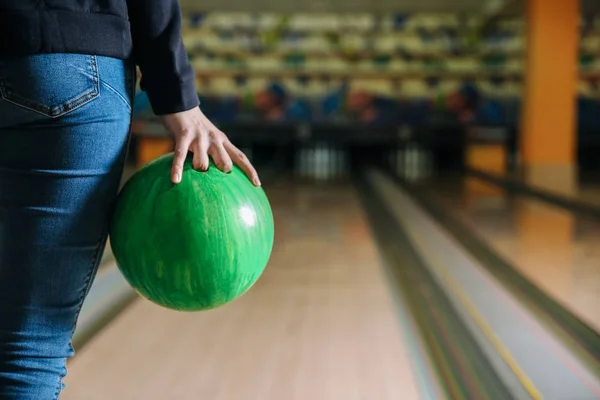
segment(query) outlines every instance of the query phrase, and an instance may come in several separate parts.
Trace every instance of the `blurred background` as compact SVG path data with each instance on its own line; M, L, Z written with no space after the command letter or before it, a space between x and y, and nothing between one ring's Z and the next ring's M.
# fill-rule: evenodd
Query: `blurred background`
M182 0L184 41L196 73L196 85L202 111L242 149L257 167L274 211L276 227L275 249L264 275L249 293L229 305L207 313L187 314L164 310L136 297L121 276L108 248L77 328L75 344L78 352L70 364L64 399L364 400L461 399L550 399L583 400L600 398L600 96L600 2L593 0L312 0L252 1ZM123 182L148 161L173 150L173 142L155 118L143 91L137 92L128 167Z

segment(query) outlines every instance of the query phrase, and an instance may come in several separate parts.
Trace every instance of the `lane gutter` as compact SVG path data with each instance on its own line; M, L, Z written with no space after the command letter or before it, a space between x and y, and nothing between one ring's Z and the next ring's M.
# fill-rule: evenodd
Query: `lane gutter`
M522 182L516 179L503 177L498 175L489 173L478 169L467 168L466 173L471 176L500 187L506 190L537 199L569 211L580 214L600 220L600 205L570 197L561 195L548 190L533 187Z
M377 190L362 176L357 180L356 185L369 220L373 235L385 260L397 294L408 307L414 323L425 346L424 350L428 357L428 364L435 372L446 398L454 400L467 399L508 399L513 397L505 382L500 378L469 329L463 322L444 291L437 283L425 265L421 257L412 245L403 227L399 225L382 199L375 194Z

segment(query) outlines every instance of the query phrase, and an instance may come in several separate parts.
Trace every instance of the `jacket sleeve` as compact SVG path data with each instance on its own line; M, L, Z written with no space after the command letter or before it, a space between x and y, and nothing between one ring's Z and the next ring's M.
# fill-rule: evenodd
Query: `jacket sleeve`
M139 67L142 74L140 85L147 94L155 114L160 115L185 111L198 106L199 102L195 86L195 73L189 62L181 36L182 24L182 17L178 0L127 0L128 10L133 41L133 53L135 61Z

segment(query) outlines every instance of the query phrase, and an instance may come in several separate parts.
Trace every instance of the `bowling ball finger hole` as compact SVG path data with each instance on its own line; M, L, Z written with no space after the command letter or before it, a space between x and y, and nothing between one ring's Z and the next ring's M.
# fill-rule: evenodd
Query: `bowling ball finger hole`
M231 167L231 169L227 172L224 171L218 167L214 167L221 173L227 175L231 174L232 170L233 172L233 167Z
M222 171L220 168L214 165L210 165L208 169L205 170L193 168L191 170L196 173L205 173L209 172L210 169L213 168L219 172L223 174L228 175L232 173L233 171L233 167L227 172Z

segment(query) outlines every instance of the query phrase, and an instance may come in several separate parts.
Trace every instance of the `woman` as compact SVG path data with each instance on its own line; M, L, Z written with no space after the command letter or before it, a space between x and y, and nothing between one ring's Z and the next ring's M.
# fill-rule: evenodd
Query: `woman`
M176 139L176 150L170 178L176 184L182 180L183 163L190 150L193 154L193 167L206 171L211 156L217 167L226 172L236 162L256 185L260 185L256 172L243 154L199 111L193 73L182 44L180 8L176 0L0 0L0 400L38 400L57 399L61 391L67 358L73 354L71 339L81 306L92 282L107 236L107 222L118 189L126 154L137 63L142 73L141 86L148 94L153 110Z

